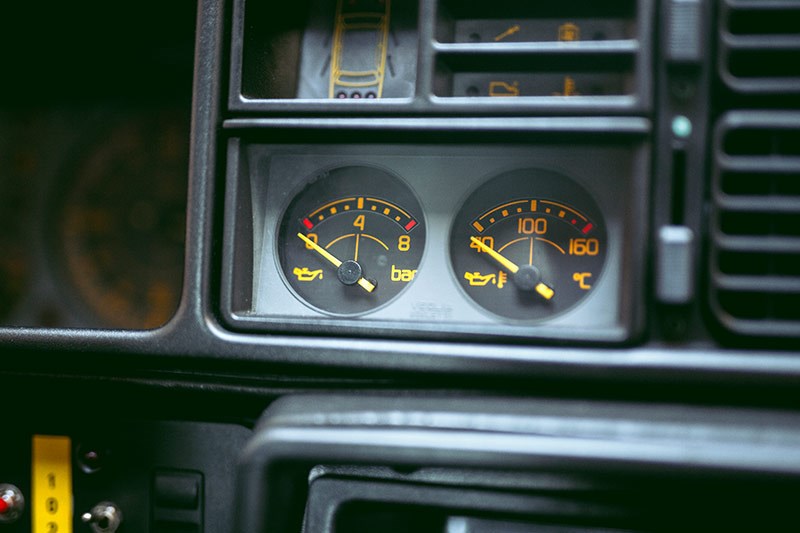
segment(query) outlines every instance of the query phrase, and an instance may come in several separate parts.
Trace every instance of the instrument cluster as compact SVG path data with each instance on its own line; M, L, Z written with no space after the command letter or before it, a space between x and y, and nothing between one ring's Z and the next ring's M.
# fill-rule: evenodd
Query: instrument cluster
M633 197L644 179L647 159L641 146L634 142L610 146L572 145L328 145L270 145L233 139L228 154L236 169L229 173L223 308L231 325L244 329L343 332L413 335L477 334L562 340L625 341L637 330L636 305L625 283L640 276L640 245L631 246L644 236L643 215Z

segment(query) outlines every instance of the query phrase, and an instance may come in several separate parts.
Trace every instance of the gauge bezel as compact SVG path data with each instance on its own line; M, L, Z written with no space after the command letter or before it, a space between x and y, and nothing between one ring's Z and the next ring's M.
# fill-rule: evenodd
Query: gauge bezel
M277 269L285 286L301 303L322 314L333 317L346 317L355 318L370 314L379 310L387 305L407 291L413 280L405 285L395 294L385 301L375 306L365 310L351 313L338 313L313 304L304 296L299 293L288 278L284 266L281 262L281 239L284 235L284 225L290 222L287 218L291 209L299 202L303 200L301 196L317 185L320 180L329 179L331 172L353 168L369 168L382 173L407 195L409 200L416 202L412 213L417 223L411 231L426 230L427 226L424 213L419 198L413 188L401 176L387 168L372 164L367 164L360 161L354 161L349 164L339 164L322 168L314 172L294 188L282 210L275 229L274 258ZM426 254L427 240L427 235L423 234L420 256L417 269L423 268ZM407 205L400 206L407 209Z
M632 202L646 184L648 151L642 137L620 137L597 144L583 137L574 142L522 142L500 146L486 143L383 143L377 138L339 144L306 142L290 133L286 136L229 139L229 171L226 189L226 219L222 279L222 316L224 325L238 331L358 336L452 339L501 339L515 341L617 343L630 341L642 330L640 289L623 280L642 280L646 229L643 208ZM571 178L595 198L606 222L609 247L598 294L553 319L534 324L499 321L476 308L454 283L450 267L448 238L458 204L474 188L491 177L518 168L546 168ZM298 301L281 277L273 282L262 271L265 254L272 269L278 268L274 255L278 224L291 198L314 171L356 163L381 168L401 177L419 199L427 227L425 253L415 282L391 303L365 315L344 317L323 314Z
M456 270L453 243L458 224L468 208L468 203L490 186L504 180L509 180L516 174L537 173L536 178L552 182L558 181L573 193L579 193L581 205L577 207L571 203L565 204L570 207L587 215L597 226L601 232L604 250L599 272L593 279L593 286L598 287L603 283L605 267L607 260L608 239L603 214L603 209L598 205L592 192L569 176L552 169L542 167L540 168L516 168L499 172L486 178L472 187L462 198L459 211L454 214L448 237L448 243L450 259L450 271L453 281L462 291L466 300L478 309L498 320L517 324L521 326L532 325L547 321L571 312L577 307L585 304L587 300L594 297L597 291L593 290L567 307L540 318L514 318L497 313L481 304L471 296L462 283ZM537 184L528 195L529 199L546 200L565 203L552 192L540 193L536 188L542 186ZM495 206L494 200L481 202L485 209ZM547 183L548 188L553 183Z

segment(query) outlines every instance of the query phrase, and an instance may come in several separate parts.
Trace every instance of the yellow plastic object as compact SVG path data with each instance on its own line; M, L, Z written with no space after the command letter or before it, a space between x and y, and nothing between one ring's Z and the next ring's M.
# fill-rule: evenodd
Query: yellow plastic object
M32 445L32 533L72 533L72 521L73 513L72 490L71 443L68 437L56 436L34 435Z

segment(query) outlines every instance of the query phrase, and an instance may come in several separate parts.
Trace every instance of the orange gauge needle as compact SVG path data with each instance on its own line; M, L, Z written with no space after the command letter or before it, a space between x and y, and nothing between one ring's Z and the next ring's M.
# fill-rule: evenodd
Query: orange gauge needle
M332 264L338 269L343 264L340 260L313 241L301 233L296 235L307 244L311 248ZM376 286L362 276L358 279L357 284L370 293L376 289Z
M475 244L484 252L494 259L502 266L507 269L510 273L515 275L520 271L520 267L513 262L490 247L478 238L471 236L470 239ZM539 295L548 300L552 299L556 292L550 287L539 281L532 287Z

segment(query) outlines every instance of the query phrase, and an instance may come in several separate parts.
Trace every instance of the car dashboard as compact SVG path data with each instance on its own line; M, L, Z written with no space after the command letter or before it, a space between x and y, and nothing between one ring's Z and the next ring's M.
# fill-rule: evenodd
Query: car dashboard
M1 35L7 80L0 89L0 377L3 404L0 449L0 533L141 532L537 532L791 530L800 478L800 74L800 3L795 0L580 0L550 5L502 0L304 0L280 7L262 0L145 1L122 8L93 0L70 6L47 0L8 8L11 27Z

